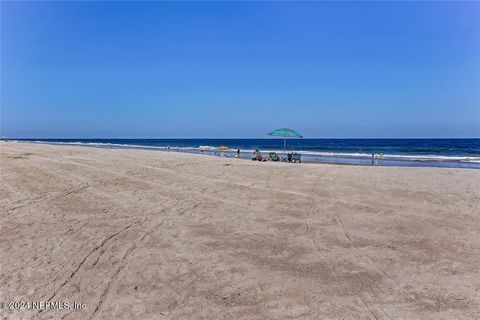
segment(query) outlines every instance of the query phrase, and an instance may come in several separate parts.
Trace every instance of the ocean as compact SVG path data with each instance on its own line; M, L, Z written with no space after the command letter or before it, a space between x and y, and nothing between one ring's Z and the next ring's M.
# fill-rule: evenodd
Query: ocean
M287 152L296 152L302 154L302 162L315 162L360 165L409 166L450 167L480 169L480 139L287 139ZM242 158L251 158L253 150L257 148L264 152L276 151L282 156L284 152L283 139L15 139L20 142L24 141L42 143L68 145L81 145L106 148L136 148L156 150L164 150L222 156L234 156L235 150L240 149ZM231 149L225 152L220 152L215 149L221 146L226 146Z

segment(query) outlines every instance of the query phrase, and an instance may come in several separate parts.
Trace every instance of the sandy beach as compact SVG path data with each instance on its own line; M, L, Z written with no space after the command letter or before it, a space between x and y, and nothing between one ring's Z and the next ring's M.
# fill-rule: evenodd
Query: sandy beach
M373 167L312 164L262 163L245 160L168 152L120 149L107 149L8 142L1 144L0 210L1 214L0 251L0 300L84 303L86 308L74 310L0 310L3 319L480 319L480 170L461 169Z

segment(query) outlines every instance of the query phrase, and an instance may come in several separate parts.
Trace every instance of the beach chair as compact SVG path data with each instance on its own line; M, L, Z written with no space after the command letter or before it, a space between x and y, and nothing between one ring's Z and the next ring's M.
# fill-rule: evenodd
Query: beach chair
M254 154L254 158L253 156L252 160L263 161L267 161L267 158L263 156L261 152L260 153L259 149L255 149Z
M280 158L276 152L270 152L269 155L270 160L275 162L280 161Z
M287 159L286 159L288 163L292 162L292 156L293 156L291 152L290 151L287 155Z
M253 153L253 157L252 160L258 160L259 155L260 153L258 149L255 149Z
M292 155L291 162L295 162L296 164L296 162L301 163L301 154L297 153L295 153Z

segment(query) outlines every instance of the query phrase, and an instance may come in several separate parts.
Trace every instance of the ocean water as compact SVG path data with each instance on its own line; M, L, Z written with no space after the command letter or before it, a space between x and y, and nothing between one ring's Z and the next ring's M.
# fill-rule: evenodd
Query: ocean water
M287 152L296 152L302 154L303 162L316 162L363 165L408 166L425 166L471 168L480 169L480 139L287 139ZM82 145L107 148L136 148L196 153L211 155L232 156L236 150L241 149L241 158L251 158L253 149L258 148L263 152L276 151L282 156L284 152L283 139L20 139L19 141L71 145ZM221 153L214 149L220 146L227 146L231 150ZM372 159L372 154L376 155Z

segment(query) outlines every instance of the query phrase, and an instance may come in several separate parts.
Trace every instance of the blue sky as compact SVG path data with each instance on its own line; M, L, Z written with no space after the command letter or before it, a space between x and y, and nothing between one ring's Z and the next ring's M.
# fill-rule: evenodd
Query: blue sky
M103 138L262 137L273 128L288 127L296 129L308 138L349 137L480 137L480 2L474 2L135 2L9 2L1 1L1 134L12 137Z

